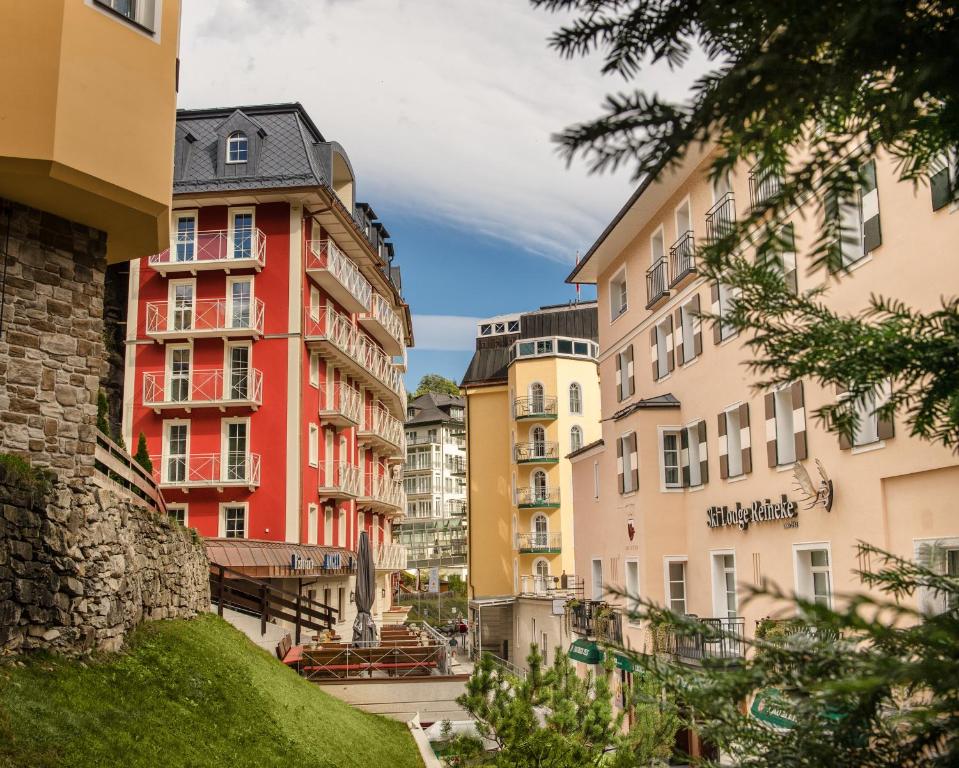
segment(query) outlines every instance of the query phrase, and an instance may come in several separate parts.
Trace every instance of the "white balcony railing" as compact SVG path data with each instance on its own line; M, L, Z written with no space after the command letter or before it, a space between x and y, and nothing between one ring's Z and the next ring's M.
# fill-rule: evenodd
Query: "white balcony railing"
M390 414L387 409L378 405L367 410L357 435L361 441L367 442L373 440L389 446L392 455L402 458L406 454L404 423Z
M406 494L401 481L393 479L387 475L366 476L363 481L363 489L360 495L360 504L377 508L395 508L396 511L405 513L406 503Z
M260 455L253 453L230 454L225 458L219 454L193 454L182 456L172 456L150 457L154 467L154 477L161 488L184 489L206 487L247 487L251 489L260 485L260 472L261 468Z
M371 308L369 312L360 315L359 321L383 346L390 355L402 355L405 349L403 329L403 324L387 300L379 294L374 293L372 297Z
M231 302L226 299L200 299L185 304L179 303L175 305L169 301L148 302L146 306L146 333L158 339L209 336L242 337L262 335L264 326L264 302L260 299L254 299L248 302Z
M385 571L398 571L407 569L408 555L408 551L406 546L395 543L381 543L376 546L374 562L376 570Z
M144 373L143 384L143 406L158 410L166 408L182 408L188 410L201 407L217 407L221 408L247 406L255 408L262 404L262 372L254 368L239 372L225 372L221 369L196 369L186 378L173 377L168 371L149 371Z
M162 273L183 271L194 273L201 270L255 268L259 270L265 266L266 252L266 237L261 230L255 228L251 230L221 230L203 231L188 235L172 235L169 248L148 258L149 266Z
M514 548L522 552L557 552L561 550L562 546L562 538L560 532L543 532L535 531L533 532L523 532L515 534Z
M344 462L328 464L322 461L319 467L319 495L323 497L338 498L354 498L359 496L361 488L361 479L359 468Z
M371 308L372 287L356 266L336 245L331 239L309 241L306 269L339 303L352 312L369 312Z
M304 333L307 342L329 344L341 358L340 362L348 363L369 377L384 390L396 397L404 414L406 406L406 394L401 374L386 354L354 326L349 317L337 311L329 304L317 310L307 309L304 321Z
M344 382L339 382L331 385L321 383L319 393L319 415L326 422L340 426L358 425L361 421L363 412L363 402L361 394L358 390Z

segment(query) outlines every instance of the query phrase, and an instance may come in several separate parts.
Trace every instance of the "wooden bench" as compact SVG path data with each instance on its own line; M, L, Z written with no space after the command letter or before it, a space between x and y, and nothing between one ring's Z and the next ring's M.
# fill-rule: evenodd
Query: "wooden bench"
M353 672L361 674L365 672L371 674L375 671L384 671L391 675L429 674L432 669L438 666L442 646L401 646L355 647L308 649L304 651L300 669L309 678L328 678L341 679Z

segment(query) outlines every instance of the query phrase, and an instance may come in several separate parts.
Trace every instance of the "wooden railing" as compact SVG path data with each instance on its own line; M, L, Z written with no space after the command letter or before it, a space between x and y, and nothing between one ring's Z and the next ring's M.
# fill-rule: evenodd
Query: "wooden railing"
M129 453L98 430L94 456L97 482L104 487L113 489L120 488L161 513L166 514L166 504L158 487L151 474L131 457Z
M280 589L269 582L251 577L243 573L218 564L210 564L210 586L211 602L217 605L217 612L222 618L224 607L259 617L261 626L261 634L266 634L266 625L274 618L294 624L295 643L300 645L302 628L319 632L332 628L337 610L326 604L307 598L300 594Z

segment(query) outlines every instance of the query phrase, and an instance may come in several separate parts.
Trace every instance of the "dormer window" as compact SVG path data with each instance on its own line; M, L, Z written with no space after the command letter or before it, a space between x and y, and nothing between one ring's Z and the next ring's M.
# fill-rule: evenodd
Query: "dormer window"
M242 132L237 131L230 134L227 141L227 163L246 163L248 160L248 137Z

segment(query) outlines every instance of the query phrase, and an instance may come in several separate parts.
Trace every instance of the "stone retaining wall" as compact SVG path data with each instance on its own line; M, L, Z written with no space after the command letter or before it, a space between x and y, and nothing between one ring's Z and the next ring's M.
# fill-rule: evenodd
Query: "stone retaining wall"
M191 617L210 608L207 558L198 536L169 518L107 490L90 487L80 479L69 483L60 482L46 498L32 499L30 493L8 482L0 482L0 652L16 652L43 648L70 655L96 650L117 650L127 635L142 620Z

